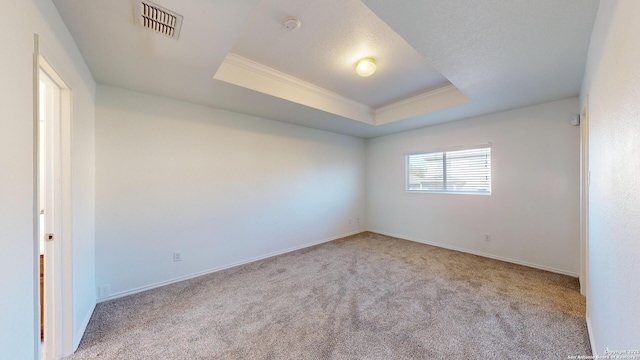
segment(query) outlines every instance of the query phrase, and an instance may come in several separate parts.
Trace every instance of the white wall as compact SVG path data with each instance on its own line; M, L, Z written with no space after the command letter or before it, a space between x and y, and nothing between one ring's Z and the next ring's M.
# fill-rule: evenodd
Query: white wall
M95 302L94 291L94 135L94 97L95 85L89 71L51 1L3 0L3 9L7 15L0 23L0 44L2 48L0 59L0 158L0 249L0 282L2 286L0 313L0 357L8 359L35 359L39 342L39 327L36 323L37 302L36 293L39 282L37 270L37 241L34 237L34 143L33 97L33 69L34 33L39 34L41 46L51 63L69 84L73 92L73 111L72 170L75 177L72 184L74 237L73 242L73 314L74 342L79 342L84 321L89 316Z
M605 355L606 350L640 350L640 280L640 203L640 127L640 44L637 38L640 33L640 3L636 0L602 0L600 6L590 45L587 68L581 96L583 104L588 94L590 115L589 163L591 175L589 214L589 275L587 301L587 316L591 325L592 345L598 355Z
M577 276L579 268L579 129L569 124L570 116L579 112L578 98L563 100L420 129L368 140L367 178L368 182L367 215L369 228L373 231L403 238L534 266ZM492 155L492 192L491 196L481 195L426 194L405 192L405 153L465 145L483 144L493 142ZM484 233L491 234L491 242L484 242Z
M357 217L364 225L365 179L365 140L330 133L106 86L99 85L96 100L96 163L97 171L96 194L96 246L97 286L109 284L113 297L293 248L358 232ZM173 251L182 252L182 262L172 262Z

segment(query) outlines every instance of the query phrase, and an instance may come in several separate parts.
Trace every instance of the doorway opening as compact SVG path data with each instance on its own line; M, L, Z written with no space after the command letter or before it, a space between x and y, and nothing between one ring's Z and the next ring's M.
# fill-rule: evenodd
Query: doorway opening
M70 353L72 316L71 312L70 233L70 193L68 187L70 176L70 128L71 102L70 89L43 56L38 55L36 71L37 80L35 81L37 98L36 163L37 174L36 195L36 233L38 237L37 246L39 262L39 306L37 312L40 347L39 355L41 359L58 359Z

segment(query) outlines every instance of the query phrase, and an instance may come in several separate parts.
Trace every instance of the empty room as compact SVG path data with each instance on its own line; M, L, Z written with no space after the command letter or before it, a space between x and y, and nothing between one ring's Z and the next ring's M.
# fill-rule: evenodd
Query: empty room
M312 0L7 0L1 29L0 236L0 276L3 287L0 328L0 359L535 359L640 359L640 161L640 42L640 2L633 0L454 0L450 1Z

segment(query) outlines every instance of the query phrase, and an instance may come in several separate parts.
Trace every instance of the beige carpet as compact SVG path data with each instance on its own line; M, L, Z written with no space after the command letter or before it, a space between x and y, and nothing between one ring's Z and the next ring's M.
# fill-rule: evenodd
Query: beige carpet
M591 355L585 320L585 299L579 294L578 279L371 233L363 233L351 237L99 304L74 359L453 359L566 359L568 355Z

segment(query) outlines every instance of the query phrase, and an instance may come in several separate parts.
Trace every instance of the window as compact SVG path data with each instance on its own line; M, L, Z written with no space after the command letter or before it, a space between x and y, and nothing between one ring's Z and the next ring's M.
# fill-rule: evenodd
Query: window
M480 147L468 148L461 150L410 154L406 156L406 190L412 192L458 193L465 194L491 194L491 147L484 145Z

